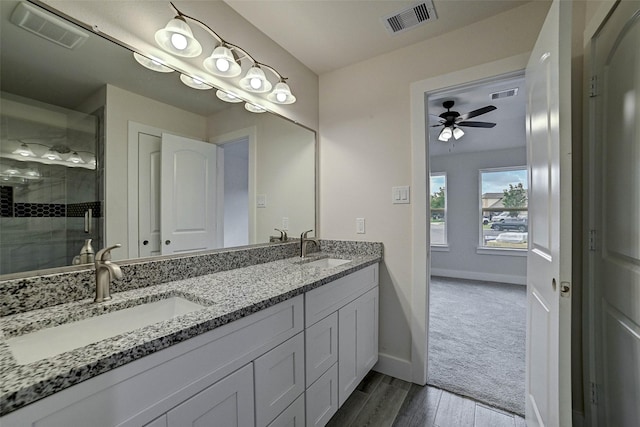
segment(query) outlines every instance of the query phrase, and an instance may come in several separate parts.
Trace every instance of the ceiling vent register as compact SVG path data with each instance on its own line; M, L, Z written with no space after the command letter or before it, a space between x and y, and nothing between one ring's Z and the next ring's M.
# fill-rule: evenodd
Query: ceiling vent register
M390 34L397 34L411 29L426 22L437 20L437 17L432 0L428 0L400 11L395 12L391 15L386 16L382 18L385 27Z
M28 31L59 45L72 49L79 47L88 37L88 35L62 20L52 15L43 12L37 8L25 2L21 2L14 11L11 17L11 22Z

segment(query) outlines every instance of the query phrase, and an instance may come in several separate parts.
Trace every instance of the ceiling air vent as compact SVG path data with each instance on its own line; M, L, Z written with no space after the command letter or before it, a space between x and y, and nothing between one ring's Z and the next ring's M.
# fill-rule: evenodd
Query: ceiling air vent
M490 98L493 100L499 99L516 96L519 88L511 88L513 89L502 90L504 91L495 92L490 94Z
M387 31L392 34L397 34L408 30L426 22L436 20L437 16L433 4L432 0L428 0L419 3L413 6L394 13L385 17L381 18Z
M54 15L48 13L37 7L26 2L20 2L14 11L11 17L11 22L24 29L57 44L70 49L78 48L88 37L86 33L68 23Z

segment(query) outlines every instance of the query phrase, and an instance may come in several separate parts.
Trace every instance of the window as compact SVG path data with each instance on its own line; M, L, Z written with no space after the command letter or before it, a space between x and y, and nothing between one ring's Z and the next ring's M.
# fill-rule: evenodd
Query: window
M527 171L525 167L508 168L480 170L480 190L481 194L480 239L482 248L514 249L527 249L528 243L528 186Z
M446 217L446 173L434 173L430 175L430 203L431 215L430 226L431 246L447 246Z

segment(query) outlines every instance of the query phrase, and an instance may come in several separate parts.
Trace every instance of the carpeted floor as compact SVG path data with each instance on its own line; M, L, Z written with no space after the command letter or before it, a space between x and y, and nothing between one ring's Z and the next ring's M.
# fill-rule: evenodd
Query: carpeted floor
M526 290L526 286L498 283L432 277L430 287L430 321L429 325L428 384L456 393L517 414L524 415L525 393L524 387L525 377Z

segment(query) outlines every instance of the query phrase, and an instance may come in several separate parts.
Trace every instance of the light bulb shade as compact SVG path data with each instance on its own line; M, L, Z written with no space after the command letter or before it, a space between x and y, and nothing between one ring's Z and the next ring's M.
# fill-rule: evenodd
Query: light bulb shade
M287 83L283 82L278 82L275 86L273 90L267 97L269 101L280 104L291 104L296 101L296 97L292 95L290 88Z
M229 78L238 76L242 72L241 67L237 60L234 56L232 51L227 47L222 45L215 48L212 54L204 60L203 64L206 70L215 75Z
M455 129L454 127L452 134L453 132L453 137L457 140L463 136L464 135L464 131L461 129L457 127Z
M140 54L134 51L133 55L135 59L138 63L146 68L156 72L169 73L173 72L174 70L164 65L158 60L147 57Z
M185 75L186 74L181 74L180 76L180 80L186 85L192 88L200 90L207 90L212 89L212 86L205 84L203 80L197 77L193 77Z
M170 21L163 29L159 30L155 33L155 39L157 44L166 51L178 56L187 57L198 57L202 52L202 47L199 42L195 39L189 25L185 22L184 18L176 17Z
M438 138L440 141L447 142L452 136L452 130L448 127L444 127L440 134Z
M51 149L50 149L41 156L41 157L45 159L52 160L58 160L58 161L62 160L61 156L55 151L54 151Z
M247 73L244 78L241 79L239 83L242 89L246 90L250 92L259 93L263 93L268 92L272 89L272 85L266 78L264 71L260 68L256 66L252 66Z
M19 155L23 157L36 157L35 153L24 143L22 143L17 149L13 151L13 154L15 154Z
M74 151L67 159L67 161L76 164L84 164L85 162L79 155L78 153Z
M216 96L221 100L232 103L239 103L244 101L238 97L230 92L226 92L221 90L217 90L216 92Z
M246 104L245 102L245 109L253 113L262 113L266 112L266 109L258 105L252 104L247 102Z

